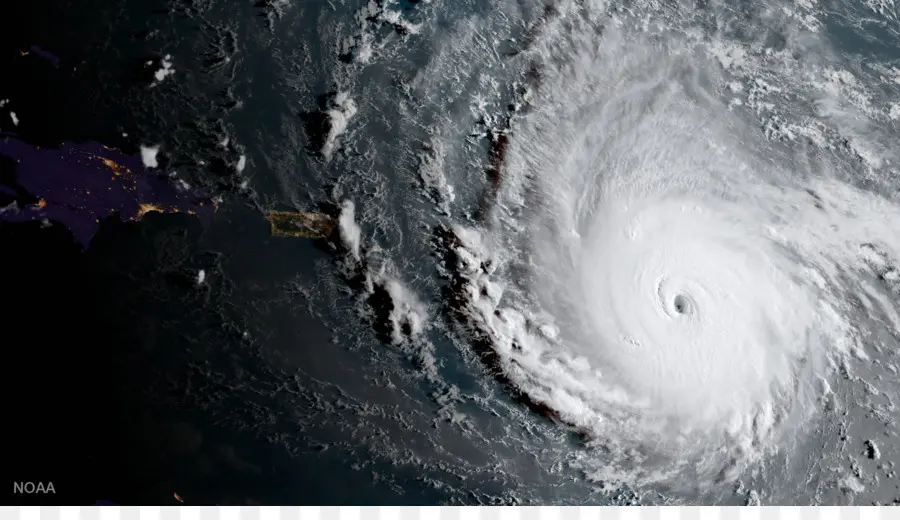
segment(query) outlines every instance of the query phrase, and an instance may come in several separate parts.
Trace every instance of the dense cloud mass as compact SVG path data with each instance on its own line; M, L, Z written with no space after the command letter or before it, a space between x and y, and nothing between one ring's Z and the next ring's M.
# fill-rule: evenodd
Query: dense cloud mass
M866 243L890 258L898 258L900 207L881 195L860 190L840 180L840 167L824 159L813 167L787 148L774 155L770 144L717 97L711 87L724 81L708 58L674 35L663 41L608 27L599 40L588 24L575 23L538 43L534 52L543 65L543 79L531 101L535 108L512 129L502 188L486 225L479 230L485 247L475 254L496 257L502 269L483 280L489 296L473 291L470 311L489 333L511 379L532 398L556 410L563 420L584 431L597 445L621 454L588 470L601 480L706 487L714 481L735 479L749 465L781 449L813 418L835 369L847 362L854 349L864 348L850 296L886 290L867 284L875 274L865 262ZM869 298L878 313L897 312L885 295Z

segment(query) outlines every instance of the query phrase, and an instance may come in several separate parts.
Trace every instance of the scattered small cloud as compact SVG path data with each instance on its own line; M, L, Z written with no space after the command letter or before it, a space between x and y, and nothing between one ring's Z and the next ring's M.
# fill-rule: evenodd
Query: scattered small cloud
M141 153L141 156L144 166L148 168L157 168L158 166L157 155L159 151L160 147L158 146L147 146L141 145L140 149Z
M173 67L172 56L168 54L160 61L160 67L154 74L154 81L150 86L156 86L167 78L175 73L175 69ZM148 66L153 64L153 61L147 61Z

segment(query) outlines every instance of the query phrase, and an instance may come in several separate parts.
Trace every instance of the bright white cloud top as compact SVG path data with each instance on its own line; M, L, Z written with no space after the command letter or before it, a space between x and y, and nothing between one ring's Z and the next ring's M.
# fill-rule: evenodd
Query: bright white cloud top
M600 39L592 26L574 15L538 40L531 51L541 67L540 82L531 93L531 110L513 123L499 192L484 227L457 226L468 284L467 308L472 321L490 337L505 376L519 389L583 433L595 450L580 462L589 475L598 481L633 485L660 484L666 489L707 490L736 479L755 464L792 450L797 436L815 423L835 373L855 357L868 357L856 299L863 297L874 314L896 316L897 294L879 275L900 257L900 207L893 199L848 184L843 165L775 144L738 115L710 86L727 82L720 69L688 41L671 35L667 42L606 26ZM873 271L869 253L883 266Z

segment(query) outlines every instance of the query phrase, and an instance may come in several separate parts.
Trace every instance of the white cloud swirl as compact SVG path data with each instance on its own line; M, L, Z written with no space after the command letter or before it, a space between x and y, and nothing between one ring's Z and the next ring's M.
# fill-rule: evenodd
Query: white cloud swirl
M873 254L884 271L900 256L900 207L890 199L846 183L847 170L834 156L793 149L770 142L717 95L714 86L726 82L707 54L672 35L662 40L606 26L599 38L592 24L574 17L536 44L531 52L541 64L541 82L531 97L532 110L514 122L497 202L484 229L457 228L471 320L490 337L506 376L533 400L554 409L562 420L582 430L596 449L585 461L584 468L596 480L636 484L659 483L669 488L699 488L734 479L764 457L787 449L793 437L814 421L829 378L851 355L866 356L850 296L872 291ZM884 297L892 289L883 284L868 301L884 314L896 316L896 296Z

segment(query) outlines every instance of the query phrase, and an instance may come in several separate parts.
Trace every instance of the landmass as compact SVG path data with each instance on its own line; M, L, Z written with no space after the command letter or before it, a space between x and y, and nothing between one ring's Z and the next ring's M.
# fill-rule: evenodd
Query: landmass
M330 237L335 228L335 219L323 213L291 211L270 211L266 218L271 226L271 234L274 236L308 238L318 239Z
M44 148L33 146L12 137L0 135L0 155L13 161L12 173L4 166L0 171L0 221L17 222L37 221L49 225L54 222L64 225L72 232L76 241L86 248L99 228L101 219L115 215L124 220L139 220L149 212L173 213L180 212L195 215L205 223L209 223L216 208L216 204L203 193L184 182L145 167L140 157L129 156L118 150L96 142L82 143L65 143L58 148Z
M28 56L29 54L33 54L51 63L54 67L58 68L60 63L60 58L53 54L43 49L37 45L31 45L28 51L20 51L21 56Z

